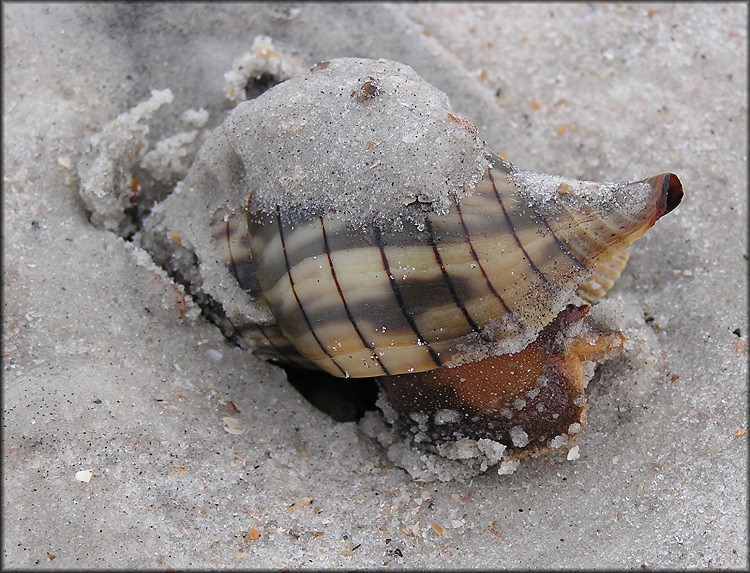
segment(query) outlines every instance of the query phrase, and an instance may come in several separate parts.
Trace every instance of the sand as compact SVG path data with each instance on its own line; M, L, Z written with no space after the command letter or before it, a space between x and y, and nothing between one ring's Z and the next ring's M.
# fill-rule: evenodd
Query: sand
M743 4L396 4L11 4L4 7L3 254L3 563L4 567L263 568L552 568L747 568L747 6ZM453 108L472 120L487 143L523 169L593 180L634 180L671 170L682 179L686 199L635 245L630 263L601 312L619 316L631 341L628 357L606 364L588 387L589 418L572 455L556 454L471 477L416 479L392 460L418 462L413 452L400 459L355 422L337 423L306 401L277 369L227 341L216 326L203 318L196 303L131 239L128 224L108 229L81 198L82 178L97 134L158 91L171 91L137 135L152 151L153 171L141 174L157 200L168 194L184 173L208 130L219 125L231 110L232 84L223 78L263 34L302 69L334 56L386 58L402 61L449 96ZM185 158L162 171L164 154Z

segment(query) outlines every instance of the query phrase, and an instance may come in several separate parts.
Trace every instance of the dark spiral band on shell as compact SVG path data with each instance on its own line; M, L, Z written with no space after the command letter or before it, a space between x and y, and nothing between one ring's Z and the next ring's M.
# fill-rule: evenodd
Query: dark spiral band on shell
M332 278L335 285L345 312L348 319L362 343L364 347L371 348L371 344L366 338L360 328L346 301L345 295L337 278L336 271L331 256L331 252L325 227L324 219L321 217L319 218L327 257ZM374 350L371 356L381 369L384 375L390 375L389 371L382 362L377 354Z

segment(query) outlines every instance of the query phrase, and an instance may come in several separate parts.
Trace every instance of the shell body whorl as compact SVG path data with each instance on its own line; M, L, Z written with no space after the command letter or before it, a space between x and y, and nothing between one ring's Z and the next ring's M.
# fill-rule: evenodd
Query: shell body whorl
M352 227L346 220L312 214L277 211L276 215L257 215L251 199L247 216L250 253L262 293L285 339L295 348L281 349L281 354L300 354L313 365L338 377L364 377L401 374L454 366L489 356L520 351L566 306L596 268L611 268L627 257L627 247L659 217L665 186L639 182L617 187L622 196L634 193L641 204L623 209L612 205L612 196L596 196L581 207L580 197L571 192L561 193L554 210L538 204L514 179L513 166L495 156L484 178L446 215L423 213L423 226L384 233L374 221L368 228ZM599 184L588 183L588 192Z

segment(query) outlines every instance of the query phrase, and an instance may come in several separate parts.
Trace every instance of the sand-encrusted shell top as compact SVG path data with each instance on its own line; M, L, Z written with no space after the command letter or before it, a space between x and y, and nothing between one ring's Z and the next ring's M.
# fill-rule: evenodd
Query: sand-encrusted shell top
M344 58L318 64L307 73L275 86L257 99L239 104L227 121L227 128L236 134L235 146L244 166L249 189L254 193L253 208L271 215L278 206L285 212L300 208L311 213L343 218L353 224L365 225L374 221L386 227L410 218L413 211L402 208L412 203L429 204L432 211L443 214L483 176L489 164L485 146L469 123L452 112L446 95L422 79L408 66L393 61Z

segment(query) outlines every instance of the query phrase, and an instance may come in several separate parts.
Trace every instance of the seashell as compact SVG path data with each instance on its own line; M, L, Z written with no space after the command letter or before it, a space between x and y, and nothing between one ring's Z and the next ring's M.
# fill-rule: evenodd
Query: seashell
M338 378L377 378L400 417L394 422L418 442L433 445L458 438L491 439L505 444L510 454L520 456L538 453L565 442L585 424L584 363L597 363L618 352L624 339L620 334L598 327L587 316L589 307L604 296L624 270L630 245L681 202L683 186L671 172L630 183L598 183L535 173L518 168L487 148L470 122L451 111L446 96L422 80L410 67L395 62L345 58L318 64L306 74L278 85L254 100L238 105L214 138L228 148L227 173L214 178L233 181L212 202L211 251L202 257L223 260L229 275L251 301L267 310L250 320L232 319L233 334L252 342L255 354L286 366L323 371Z
M385 232L374 222L370 229L350 228L345 220L285 213L279 209L275 217L258 216L251 199L248 211L250 257L261 289L287 345L279 349L280 358L298 353L316 367L338 377L387 376L454 366L489 356L522 350L563 309L577 289L591 302L599 298L617 278L628 246L674 204L669 196L678 186L673 175L664 175L651 182L621 187L622 195L608 195L606 187L584 184L586 204L580 201L581 195L571 193L546 205L523 192L527 187L514 184L511 166L495 156L487 174L474 188L474 193L455 204L455 209L444 215L423 214L424 229ZM634 190L639 207L625 206L617 199Z

